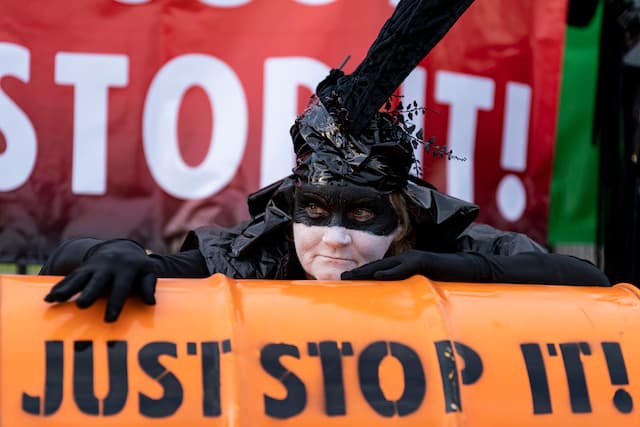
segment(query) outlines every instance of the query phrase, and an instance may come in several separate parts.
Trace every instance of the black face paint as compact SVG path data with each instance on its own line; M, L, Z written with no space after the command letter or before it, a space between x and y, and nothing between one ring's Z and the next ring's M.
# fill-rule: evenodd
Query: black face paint
M293 217L294 222L300 223L311 226L340 226L350 229L368 232L377 235L388 235L396 229L399 223L398 216L390 201L388 193L379 192L374 189L341 182L345 185L316 185L304 184L296 190Z

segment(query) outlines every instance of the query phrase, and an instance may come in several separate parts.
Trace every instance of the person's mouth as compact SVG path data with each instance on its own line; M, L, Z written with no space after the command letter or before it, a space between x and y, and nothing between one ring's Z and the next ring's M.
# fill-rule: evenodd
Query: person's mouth
M327 262L340 263L355 263L354 259L340 257L325 255L319 255L319 257Z

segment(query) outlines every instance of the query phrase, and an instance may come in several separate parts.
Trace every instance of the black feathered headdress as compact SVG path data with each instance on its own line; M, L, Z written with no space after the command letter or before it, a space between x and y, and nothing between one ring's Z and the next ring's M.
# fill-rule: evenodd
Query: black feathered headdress
M304 113L298 118L290 130L298 163L293 172L301 181L317 184L330 184L346 182L370 186L382 191L398 190L406 187L410 170L414 163L412 137L401 124L403 117L379 111L406 77L441 39L474 0L401 0L392 15L385 23L361 64L351 74L346 75L339 69L335 69L316 87L316 92Z
M372 187L383 192L400 192L404 197L412 221L416 226L417 247L427 250L440 250L454 244L456 237L476 218L479 208L475 205L452 197L437 191L433 186L409 173L414 164L413 145L416 139L403 126L402 117L379 110L408 75L438 42L474 0L401 0L390 18L384 25L363 61L352 74L346 75L339 69L334 69L318 86L305 112L297 118L290 130L297 159L297 163L292 175L258 191L249 197L249 209L257 227L234 252L239 253L272 229L291 222L292 196L299 184L335 185L352 184Z

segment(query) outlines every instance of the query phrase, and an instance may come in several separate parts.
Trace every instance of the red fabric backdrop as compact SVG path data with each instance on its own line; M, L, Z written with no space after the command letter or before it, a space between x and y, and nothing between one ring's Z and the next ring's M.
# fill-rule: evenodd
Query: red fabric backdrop
M289 172L292 165L287 128L303 108L316 83L350 54L347 73L361 60L385 19L393 12L393 0L86 0L75 2L32 0L0 2L0 259L41 259L63 239L82 235L135 238L156 251L174 249L187 229L214 221L227 226L247 217L245 195ZM402 87L406 96L431 110L418 120L426 133L467 161L424 160L424 177L445 191L481 205L481 220L500 227L526 232L541 242L546 240L547 214L567 0L478 0Z

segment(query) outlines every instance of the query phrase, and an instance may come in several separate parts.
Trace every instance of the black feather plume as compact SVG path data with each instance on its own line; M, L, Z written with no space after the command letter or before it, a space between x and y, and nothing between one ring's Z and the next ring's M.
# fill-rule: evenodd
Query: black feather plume
M442 38L474 0L400 0L392 15L383 26L363 61L351 75L345 75L339 70L333 70L331 74L317 86L316 93L321 100L338 95L343 107L348 113L349 133L357 137L369 123L372 117L418 64Z

